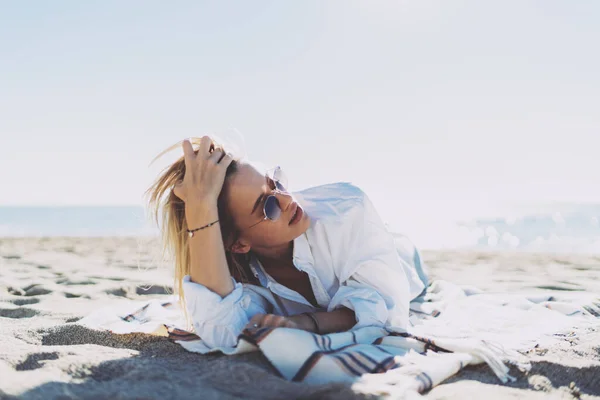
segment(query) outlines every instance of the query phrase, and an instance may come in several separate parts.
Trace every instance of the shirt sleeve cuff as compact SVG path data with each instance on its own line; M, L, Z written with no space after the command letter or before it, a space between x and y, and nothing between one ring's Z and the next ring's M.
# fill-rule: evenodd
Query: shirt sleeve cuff
M238 336L249 321L246 310L250 307L251 300L250 295L244 292L242 284L234 282L234 290L223 298L221 296L202 285L191 281L187 274L183 279L183 288L185 297L186 307L191 318L197 334L211 347L232 347L236 345Z
M328 311L331 311L341 307L346 307L354 311L357 324L351 329L355 329L367 326L385 326L388 316L388 310L385 301L378 292L369 287L364 286L360 287L341 286L329 304Z
M249 296L244 296L243 285L232 279L234 286L233 291L224 297L222 297L213 291L198 283L192 281L187 274L183 279L183 288L185 296L186 305L189 313L196 318L194 319L210 321L216 324L221 320L225 323L229 320L228 315L230 311L241 306L247 308L248 304L245 304L250 301Z

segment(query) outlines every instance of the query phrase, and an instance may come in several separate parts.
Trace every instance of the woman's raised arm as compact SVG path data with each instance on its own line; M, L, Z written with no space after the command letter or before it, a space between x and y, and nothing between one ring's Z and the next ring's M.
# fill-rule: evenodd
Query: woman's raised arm
M230 154L225 154L221 147L215 147L211 137L205 136L201 139L199 150L196 154L189 140L184 140L182 145L183 149L186 169L184 179L175 186L174 194L185 202L185 216L188 230L203 228L194 232L188 240L190 256L190 277L192 281L202 285L223 297L232 292L234 285L228 267L219 223L210 224L218 220L217 200L224 183L226 171L233 159Z

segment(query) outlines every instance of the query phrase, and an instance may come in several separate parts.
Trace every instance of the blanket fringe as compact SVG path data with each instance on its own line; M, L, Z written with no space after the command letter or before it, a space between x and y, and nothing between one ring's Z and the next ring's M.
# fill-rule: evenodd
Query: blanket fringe
M508 373L510 370L504 362L514 365L522 371L528 371L531 367L530 363L519 353L515 351L509 351L505 349L499 344L483 340L471 339L454 339L434 338L433 340L438 347L457 353L465 353L473 357L472 364L486 363L502 383L513 382L517 379Z

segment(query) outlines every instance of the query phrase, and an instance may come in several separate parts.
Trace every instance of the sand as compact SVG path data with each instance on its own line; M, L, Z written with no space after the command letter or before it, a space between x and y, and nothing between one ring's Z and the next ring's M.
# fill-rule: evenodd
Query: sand
M0 239L0 399L114 399L200 398L205 399L279 399L286 398L362 399L374 396L352 392L350 387L336 384L315 387L283 380L276 375L268 362L258 353L234 356L190 354L164 338L140 334L120 335L90 330L74 324L78 319L105 305L167 296L172 287L171 273L167 266L157 263L158 245L153 240L138 238L44 238L40 239ZM502 386L486 366L469 367L429 392L426 397L432 399L484 397L488 400L510 398L543 399L600 398L600 332L592 332L548 348L539 348L532 352L533 368L528 374L512 371L519 379L514 383ZM600 256L550 255L538 254L431 251L423 253L434 277L473 285L489 291L529 292L533 290L588 291L600 293Z

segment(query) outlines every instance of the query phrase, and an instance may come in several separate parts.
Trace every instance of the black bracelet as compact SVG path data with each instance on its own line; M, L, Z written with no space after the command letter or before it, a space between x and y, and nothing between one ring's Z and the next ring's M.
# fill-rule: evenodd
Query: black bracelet
M307 312L302 314L305 315L309 317L313 322L315 326L316 330L316 332L314 333L321 334L320 326L316 317L313 312Z
M195 232L209 227L220 221L218 220L215 221L210 223L202 227L191 230L188 229L187 231L190 238L192 238L193 237Z

